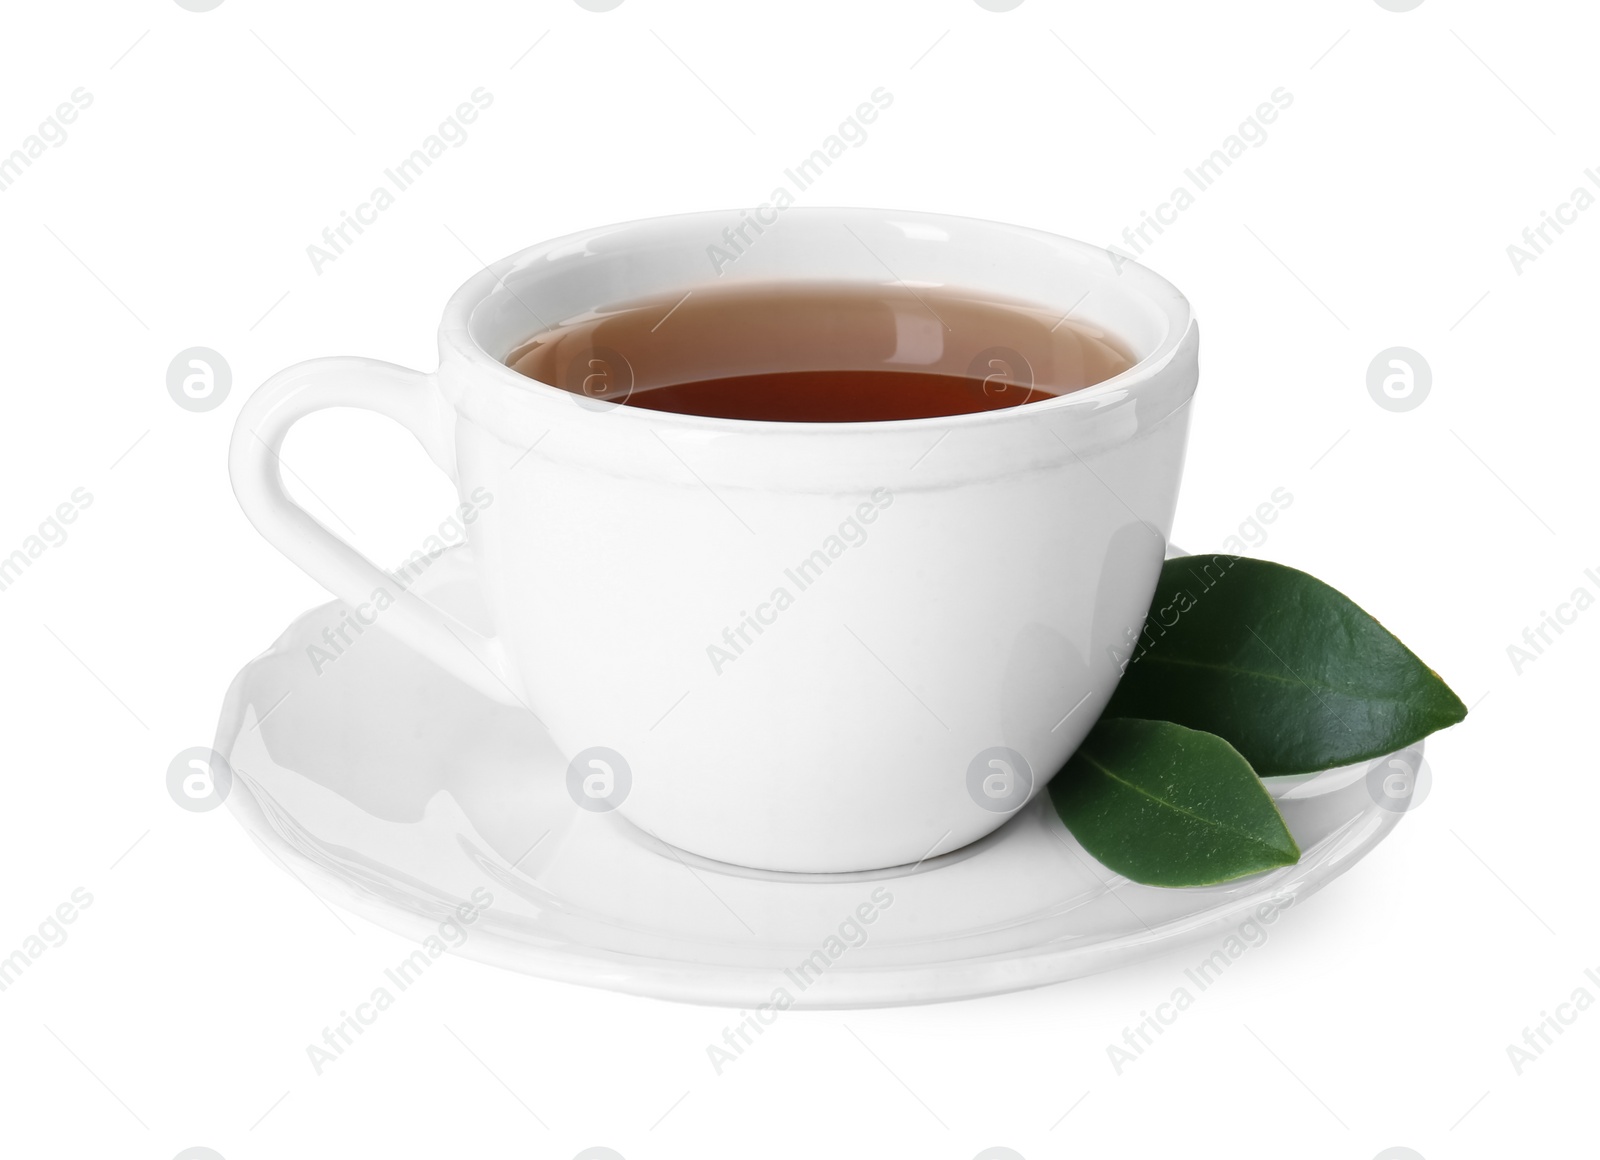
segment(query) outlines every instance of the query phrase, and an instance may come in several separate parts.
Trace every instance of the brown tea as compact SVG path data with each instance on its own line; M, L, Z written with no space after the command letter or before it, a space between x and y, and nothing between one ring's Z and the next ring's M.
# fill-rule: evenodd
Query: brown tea
M509 355L508 365L528 377L575 393L597 406L608 403L721 418L798 422L863 422L933 417L1014 407L1068 393L1112 378L1135 362L1116 337L1049 309L954 289L862 284L790 283L753 286L715 286L605 309L571 319L536 336Z

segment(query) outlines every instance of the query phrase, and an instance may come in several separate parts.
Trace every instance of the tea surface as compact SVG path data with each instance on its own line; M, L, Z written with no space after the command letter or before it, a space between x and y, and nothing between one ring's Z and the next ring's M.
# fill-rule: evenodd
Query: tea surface
M1075 391L1115 376L1134 364L1121 342L1096 328L1033 305L1009 302L951 288L889 285L794 283L696 288L679 297L634 302L573 319L533 337L511 354L506 363L524 375L599 402L723 418L797 422L864 422L933 417L1013 407Z

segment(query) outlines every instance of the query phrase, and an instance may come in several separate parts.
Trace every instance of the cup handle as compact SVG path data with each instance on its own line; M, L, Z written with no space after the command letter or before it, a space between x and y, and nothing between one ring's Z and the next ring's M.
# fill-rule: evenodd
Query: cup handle
M375 623L474 689L502 704L526 706L514 691L515 680L499 640L477 632L406 589L287 496L282 482L280 451L283 440L293 423L313 412L334 407L351 407L378 412L406 427L449 475L454 449L430 376L404 367L364 358L343 357L312 360L292 366L269 379L247 401L236 422L228 456L233 489L246 515L265 538L312 577L354 609L388 599Z

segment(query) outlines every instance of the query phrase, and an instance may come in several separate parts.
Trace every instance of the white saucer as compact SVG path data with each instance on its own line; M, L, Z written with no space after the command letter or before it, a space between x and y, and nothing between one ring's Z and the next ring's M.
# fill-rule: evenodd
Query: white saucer
M956 999L1041 986L1163 953L1177 944L1235 929L1264 905L1297 902L1356 863L1392 829L1401 813L1368 789L1379 762L1269 784L1304 854L1298 865L1218 887L1172 890L1138 886L1102 868L1077 845L1042 795L993 835L964 849L931 857L917 866L855 875L787 875L716 864L661 844L616 815L581 810L567 794L565 761L530 714L493 705L377 629L367 629L334 657L323 630L351 623L335 602L306 613L234 680L223 708L216 747L235 773L227 804L265 850L326 899L413 939L424 939L477 891L481 909L456 953L530 974L669 999L736 1006L865 1007ZM439 558L412 586L471 625L488 628L474 593L470 559L460 548ZM1397 755L1415 770L1421 745ZM308 649L324 649L319 675Z

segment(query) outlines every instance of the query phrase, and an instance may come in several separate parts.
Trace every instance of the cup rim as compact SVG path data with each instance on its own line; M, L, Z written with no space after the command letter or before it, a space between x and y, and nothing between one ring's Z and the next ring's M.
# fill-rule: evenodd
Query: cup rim
M614 419L625 412L633 421L681 427L716 434L809 434L923 432L1034 419L1060 412L1087 407L1092 410L1137 399L1140 387L1159 377L1197 325L1190 302L1170 281L1141 263L1102 247L1040 229L968 216L877 207L797 206L784 210L785 219L859 215L936 225L952 223L996 229L1071 249L1087 262L1109 262L1119 278L1128 278L1128 294L1156 308L1166 320L1166 331L1153 349L1125 371L1087 387L1047 399L991 410L892 420L844 421L753 420L631 407L620 404L595 413ZM507 388L536 400L571 405L570 392L520 373L486 350L473 335L474 314L500 289L511 292L504 282L506 273L547 254L567 250L621 230L672 223L686 225L695 219L723 222L743 211L727 208L645 217L588 228L533 244L489 264L465 281L448 299L439 330L439 344Z

